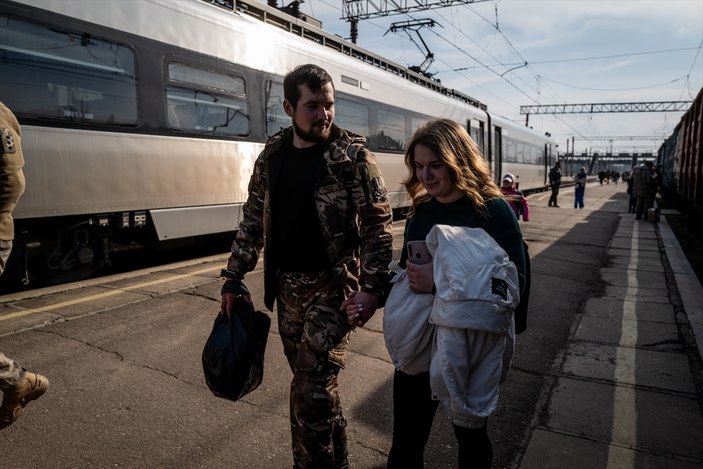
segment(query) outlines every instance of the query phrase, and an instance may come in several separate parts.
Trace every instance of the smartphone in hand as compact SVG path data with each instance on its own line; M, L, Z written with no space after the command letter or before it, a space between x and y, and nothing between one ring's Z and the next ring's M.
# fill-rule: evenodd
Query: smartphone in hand
M425 240L416 240L414 241L408 241L407 246L408 256L408 260L416 264L426 264L432 262L432 257L429 251Z

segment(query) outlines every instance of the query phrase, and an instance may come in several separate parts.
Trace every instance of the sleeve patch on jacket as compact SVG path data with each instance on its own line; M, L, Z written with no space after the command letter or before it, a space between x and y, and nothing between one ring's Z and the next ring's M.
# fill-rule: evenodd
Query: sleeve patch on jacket
M503 279L495 277L492 277L492 293L498 295L507 301L508 291L508 286L507 282Z

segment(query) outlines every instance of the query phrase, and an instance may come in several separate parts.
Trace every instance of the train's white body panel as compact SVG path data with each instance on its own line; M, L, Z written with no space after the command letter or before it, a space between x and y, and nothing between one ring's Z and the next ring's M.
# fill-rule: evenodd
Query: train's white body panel
M545 187L553 142L540 134L490 114L480 106L430 80L264 4L238 2L235 10L201 0L21 0L0 4L0 54L8 58L0 63L0 99L15 111L22 124L27 189L14 214L29 247L43 243L37 231L45 231L44 237L85 224L101 228L71 236L83 244L98 245L87 238L103 237L101 246L119 236L125 244L130 238L107 230L118 224L120 229L142 227L146 219L158 241L233 231L239 222L255 160L276 123L289 125L280 108L277 83L298 64L313 62L321 65L332 75L337 93L337 122L346 129L342 115L349 111L346 122L354 118L352 107L361 106L359 129L350 129L370 137L371 147L378 159L394 210L408 207L409 200L401 181L407 176L401 147L420 123L434 117L447 117L466 125L492 164L497 180L505 171L515 174L521 189ZM219 95L219 84L193 74L195 85L181 79L193 71L243 83L240 89ZM200 118L211 119L225 108L227 120L213 123L191 122ZM237 134L229 120L244 128Z
M24 170L28 186L15 211L15 219L122 211L186 206L191 207L246 200L249 179L255 159L263 148L262 144L216 140L208 142L207 154L202 152L202 140L191 138L179 138L137 134L118 134L107 132L89 132L41 127L22 128L22 143L27 155ZM74 152L77 142L88 151ZM100 173L106 177L95 178Z

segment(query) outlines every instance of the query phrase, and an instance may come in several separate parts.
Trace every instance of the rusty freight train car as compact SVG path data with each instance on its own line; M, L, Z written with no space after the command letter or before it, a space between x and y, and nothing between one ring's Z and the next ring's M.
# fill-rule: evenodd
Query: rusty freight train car
M691 219L698 220L698 225L703 227L703 87L688 110L683 116L671 135L666 140L658 150L657 165L662 174L661 187L661 195L667 203L685 213L689 214Z

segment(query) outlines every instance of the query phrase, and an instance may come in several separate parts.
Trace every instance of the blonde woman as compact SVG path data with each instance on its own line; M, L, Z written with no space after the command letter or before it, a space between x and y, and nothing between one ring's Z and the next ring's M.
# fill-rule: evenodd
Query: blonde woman
M521 291L524 284L525 261L520 228L509 204L504 200L500 189L491 176L490 167L464 127L448 118L431 121L418 129L406 148L405 161L409 174L404 184L414 202L405 226L404 245L400 263L407 271L411 286L418 292L433 293L435 289L432 264L416 264L408 261L407 242L415 240L423 240L435 224L471 227L480 226L502 247L516 266L519 274ZM432 399L429 372L411 375L395 370L393 387L394 419L393 439L388 461L388 468L419 469L424 467L424 449L429 437L438 402ZM487 417L474 417L452 422L459 447L458 468L489 468L492 461L492 447L486 428ZM506 347L507 335L470 330L486 344L486 359L473 357L474 361L481 361L480 373L469 372L467 378L478 394L470 393L465 399L482 399L481 394L492 393L497 397L498 378L502 373L501 356Z

